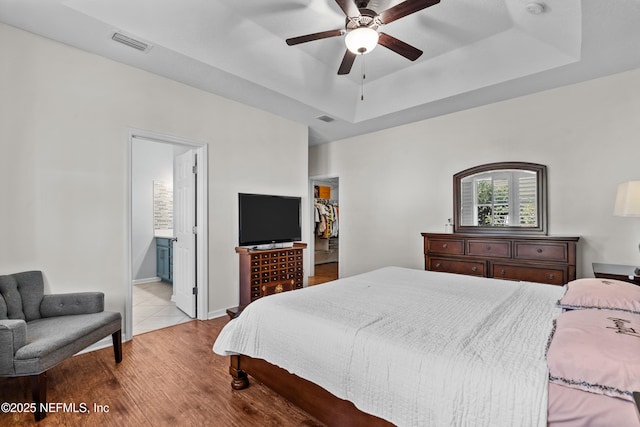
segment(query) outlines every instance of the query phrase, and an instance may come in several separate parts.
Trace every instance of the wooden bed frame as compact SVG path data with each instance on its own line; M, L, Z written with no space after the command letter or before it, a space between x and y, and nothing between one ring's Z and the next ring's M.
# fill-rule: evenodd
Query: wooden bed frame
M315 418L328 426L363 427L389 427L394 425L383 419L361 411L351 402L337 397L318 385L288 372L284 369L263 360L254 358L244 355L232 355L229 371L233 379L231 385L234 390L241 390L249 386L248 374L250 375ZM633 395L636 406L640 412L640 392L634 392Z
M248 374L268 387L323 423L331 426L336 425L354 427L387 427L394 426L390 422L358 410L353 403L337 397L318 385L295 375L262 359L258 359L243 355L232 355L231 358L229 371L233 379L231 385L234 390L239 390L249 387Z

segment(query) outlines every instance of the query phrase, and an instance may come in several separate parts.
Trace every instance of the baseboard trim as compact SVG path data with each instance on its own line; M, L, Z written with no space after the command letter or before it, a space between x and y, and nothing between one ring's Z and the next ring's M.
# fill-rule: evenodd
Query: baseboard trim
M160 277L150 277L152 278L148 278L132 280L132 285L137 285L141 284L157 282L161 281Z
M217 318L222 317L227 315L226 310L227 309L222 309L218 310L212 311L208 313L207 320L211 320Z

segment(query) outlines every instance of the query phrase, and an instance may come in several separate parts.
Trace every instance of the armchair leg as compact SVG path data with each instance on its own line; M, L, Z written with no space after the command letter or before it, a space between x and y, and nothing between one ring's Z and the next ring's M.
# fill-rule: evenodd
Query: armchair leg
M38 375L34 375L30 376L30 379L32 391L32 397L33 401L36 405L36 409L34 413L35 419L37 422L46 417L46 412L42 410L46 404L47 373L44 372Z
M122 360L122 349L121 330L119 330L112 334L115 360L116 363L120 363Z

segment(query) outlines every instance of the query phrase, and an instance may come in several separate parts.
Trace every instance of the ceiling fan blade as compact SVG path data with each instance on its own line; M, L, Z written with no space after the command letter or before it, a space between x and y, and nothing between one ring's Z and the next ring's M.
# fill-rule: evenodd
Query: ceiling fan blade
M412 61L414 61L422 55L422 51L400 40L385 33L380 32L379 35L378 43L383 46L399 54Z
M343 11L347 17L356 17L360 16L360 13L358 8L353 0L336 0L336 2L340 7Z
M339 36L343 35L345 31L341 29L337 30L332 30L316 33L301 36L287 39L286 42L289 46L321 39Z
M356 57L356 54L347 49L341 63L337 74L340 75L345 75L350 73L351 69Z
M383 24L387 24L401 18L419 11L425 8L438 4L441 0L407 0L378 14Z

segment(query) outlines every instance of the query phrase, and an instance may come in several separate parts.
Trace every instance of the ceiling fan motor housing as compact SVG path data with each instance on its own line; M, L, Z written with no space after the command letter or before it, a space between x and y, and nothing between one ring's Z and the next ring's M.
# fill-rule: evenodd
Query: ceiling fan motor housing
M377 30L381 23L378 17L378 14L372 10L368 9L360 9L360 16L356 17L347 17L345 27L347 31L362 27L368 27Z

